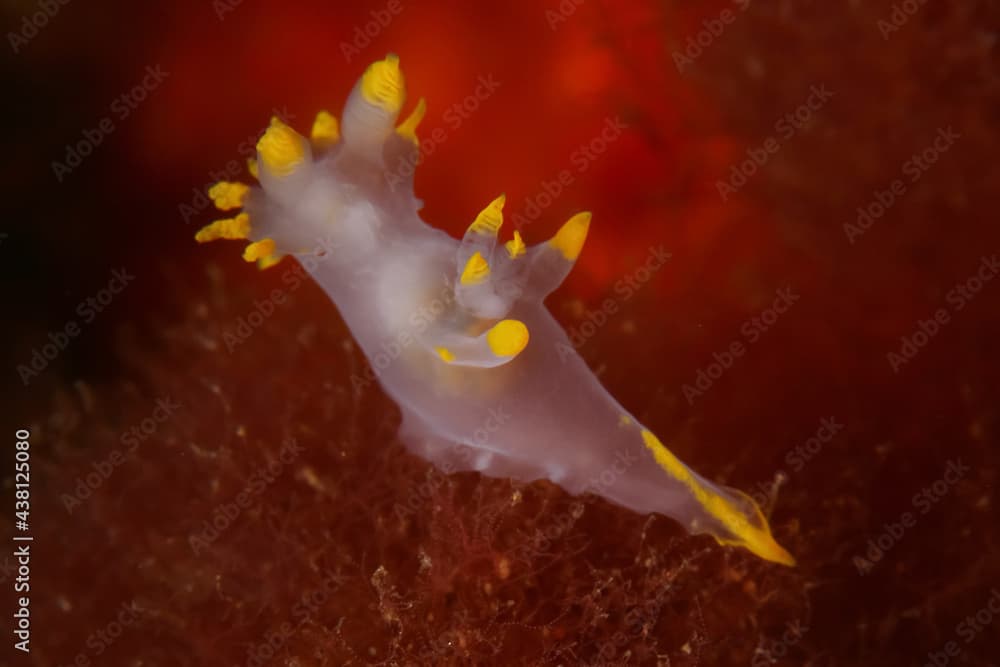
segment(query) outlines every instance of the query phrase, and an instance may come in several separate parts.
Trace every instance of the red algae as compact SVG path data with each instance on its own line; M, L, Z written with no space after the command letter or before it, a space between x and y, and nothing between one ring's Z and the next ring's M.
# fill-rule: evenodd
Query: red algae
M559 4L515 3L501 11L455 3L403 6L349 64L338 48L388 3L348 8L236 3L220 19L203 3L180 3L167 14L120 3L112 25L89 26L132 54L123 68L119 54L74 42L74 27L96 19L70 4L19 55L23 82L67 81L70 60L95 83L86 96L46 89L37 110L47 131L15 137L11 153L38 170L4 170L29 198L0 243L20 281L11 307L22 315L8 351L10 370L70 319L87 325L37 377L7 393L11 427L32 431L32 654L16 654L11 665L301 665L992 665L1000 651L1000 621L989 605L1000 583L996 514L998 358L997 283L979 272L1000 249L996 226L998 89L995 50L996 9L984 1L924 6L894 17L893 6L721 3L696 9L638 1L618 4L583 2L551 29L545 14ZM631 128L522 233L544 239L570 208L594 207L593 237L574 278L548 302L559 321L583 336L578 350L616 397L698 469L765 502L776 537L797 557L796 569L776 567L686 532L666 517L636 515L591 496L571 497L553 485L441 473L398 443L399 410L365 375L368 364L326 296L307 279L289 288L290 262L262 274L232 257L231 248L197 248L189 237L209 217L196 196L255 133L275 107L299 118L338 99L365 64L399 48L415 92L430 98L429 126L449 127L449 137L416 173L429 220L454 220L454 234L492 193L507 190L510 213L523 209L608 115L620 114ZM48 162L151 63L173 73L53 194ZM476 116L451 129L440 114L484 71L505 83ZM75 311L121 265L138 276L90 323ZM672 259L625 297L616 287L660 244ZM912 180L903 167L949 126L961 136ZM779 143L725 199L718 188L772 137ZM815 85L833 92L787 133L777 123L806 103ZM858 214L899 178L905 188L868 224ZM690 40L705 42L679 72L674 63ZM774 307L783 289L797 296L783 313ZM499 156L489 169L469 169L486 154Z
M407 453L396 440L397 411L376 386L357 389L351 379L366 363L318 287L305 285L255 327L263 295L281 289L281 281L263 274L250 281L231 279L243 266L212 267L194 278L172 277L181 314L159 330L154 359L136 339L121 339L119 351L133 365L127 385L98 388L88 416L76 395L67 395L34 432L37 441L59 453L59 467L43 512L71 520L62 535L71 564L51 561L50 583L70 613L42 603L40 623L55 623L61 613L112 621L122 603L136 608L137 621L109 646L103 658L117 664L136 656L172 662L264 664L263 655L297 656L301 664L340 664L352 661L397 664L485 663L512 664L548 659L579 664L624 659L646 662L664 653L691 664L711 654L750 660L761 620L802 609L798 602L773 600L779 582L801 575L771 568L694 538L664 517L640 517L592 497L572 498L548 482L524 485L467 474L446 476ZM134 449L118 436L149 417L158 398L177 407ZM70 648L93 657L88 623L68 625L57 657ZM97 482L93 473L117 451L125 459ZM734 609L755 620L739 630L727 626ZM599 352L615 338L602 334L593 344ZM260 381L262 359L274 377ZM87 572L87 594L75 587Z

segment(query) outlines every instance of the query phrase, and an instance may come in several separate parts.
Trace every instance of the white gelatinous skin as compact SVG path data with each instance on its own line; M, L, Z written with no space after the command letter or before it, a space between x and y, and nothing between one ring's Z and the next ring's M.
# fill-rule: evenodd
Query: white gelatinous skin
M408 447L447 471L476 470L490 476L551 480L572 493L592 492L640 513L658 512L677 519L691 531L710 533L724 543L742 545L770 560L788 563L792 558L771 539L768 525L748 496L700 478L668 453L658 463L647 431L609 395L575 351L564 331L542 303L573 265L552 244L540 244L512 259L503 244L468 235L464 243L424 223L417 214L422 203L412 194L412 173L417 149L412 139L395 131L398 109L389 110L366 99L359 81L345 105L340 141L321 153L307 151L291 175L272 175L260 156L261 188L250 191L244 206L252 222L251 240L274 239L277 252L298 257L334 302L374 368L382 387L398 404L403 414L401 437ZM483 334L505 318L522 322L531 336L525 348L511 356L497 356ZM464 285L459 277L474 248L481 247L492 272L486 284Z

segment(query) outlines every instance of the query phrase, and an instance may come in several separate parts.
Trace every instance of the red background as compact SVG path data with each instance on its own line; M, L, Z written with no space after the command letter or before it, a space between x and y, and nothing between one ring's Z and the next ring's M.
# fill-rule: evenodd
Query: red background
M951 640L961 649L949 665L996 665L1000 617L966 643L956 624L983 608L1000 579L997 545L997 281L955 313L946 295L997 251L997 8L988 2L928 3L884 39L877 22L891 17L890 4L726 3L583 2L550 28L555 3L408 3L349 63L342 48L387 3L244 1L222 14L209 3L64 5L28 43L5 52L7 153L2 168L11 206L0 248L10 318L5 423L33 431L33 665L69 665L81 653L94 664L246 664L255 647L289 620L301 595L334 571L340 582L267 664L657 664L922 665ZM281 108L304 133L318 108L338 109L365 65L390 51L400 55L411 98L429 99L422 135L443 126L448 134L416 172L426 220L457 235L496 194L506 191L509 215L523 210L612 116L629 126L523 233L528 244L545 239L574 211L593 210L591 236L573 275L548 304L561 323L578 328L657 245L673 256L580 350L611 392L688 462L709 477L757 493L785 470L771 518L778 539L800 560L786 570L688 535L670 520L637 516L595 498L573 499L549 483L518 485L468 474L441 478L395 440L398 412L376 386L356 393L349 378L367 363L318 287L307 283L230 354L223 338L276 287L289 266L262 273L240 261L236 244L195 245L191 236L214 215L208 209L186 223L182 210ZM219 505L232 499L291 434L307 448L207 550L194 554L188 540ZM854 244L843 227L948 125L962 136ZM122 266L137 277L27 386L17 371ZM801 297L702 397L687 402L683 390L787 286ZM183 405L72 513L63 497L168 395ZM835 93L725 202L716 186L821 84ZM51 165L107 115L115 129L60 183ZM886 358L942 306L951 320L897 373ZM853 559L907 510L917 520L862 577ZM797 471L785 457L814 434L824 416L837 418L845 428ZM923 515L913 498L959 458L970 471ZM727 7L735 16L681 72L672 57ZM457 129L442 114L474 90L481 75L502 83ZM141 80L147 65L170 73L125 119L111 105ZM140 612L98 656L91 639L130 600ZM523 544L566 515L575 517L542 554L524 558ZM396 512L430 476L433 491L405 521ZM5 6L5 24L16 33L35 4ZM778 647L773 643L797 627L809 628Z

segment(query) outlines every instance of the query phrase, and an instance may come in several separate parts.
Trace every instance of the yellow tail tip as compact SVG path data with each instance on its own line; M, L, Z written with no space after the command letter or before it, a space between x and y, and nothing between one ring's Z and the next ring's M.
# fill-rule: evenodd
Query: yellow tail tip
M715 516L720 519L731 534L723 538L717 538L720 543L745 548L762 559L791 567L796 565L795 558L774 539L769 523L754 500L744 493L734 489L727 490L736 497L732 501L716 497L723 502L719 504L714 497L708 506Z
M774 540L767 521L752 498L735 489L719 489L704 485L649 429L642 429L641 437L657 463L667 474L688 488L695 500L710 517L718 523L718 529L711 529L706 526L697 527L694 532L709 532L721 545L743 547L763 559L789 566L795 566L795 559Z
M793 568L797 563L795 559L788 551L778 544L769 531L756 531L755 535L743 535L741 540L718 540L721 544L742 547L764 560Z
M796 559L786 550L775 542L774 543L775 550L769 554L757 554L759 555L767 560L781 564L790 567L795 567L797 563Z

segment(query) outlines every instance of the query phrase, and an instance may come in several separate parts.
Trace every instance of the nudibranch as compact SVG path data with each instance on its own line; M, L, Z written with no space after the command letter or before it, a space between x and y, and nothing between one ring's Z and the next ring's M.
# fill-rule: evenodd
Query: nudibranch
M196 240L248 239L243 257L265 269L291 254L302 262L331 298L370 361L379 356L377 379L403 412L399 438L410 449L447 472L475 470L489 476L523 480L549 479L573 494L591 492L639 513L659 512L681 522L691 533L709 533L722 544L740 546L767 560L792 566L794 558L773 539L768 523L753 500L742 492L712 483L691 470L603 388L542 302L561 283L581 253L592 217L585 211L572 216L549 241L528 247L517 231L505 242L498 241L505 199L500 194L476 216L460 241L424 223L418 214L422 204L413 193L413 169L420 151L416 130L427 109L422 98L397 126L406 94L397 56L390 55L367 68L346 101L340 123L327 111L318 112L308 140L275 117L260 139L248 168L260 186L223 181L208 191L217 208L241 212L200 229Z

